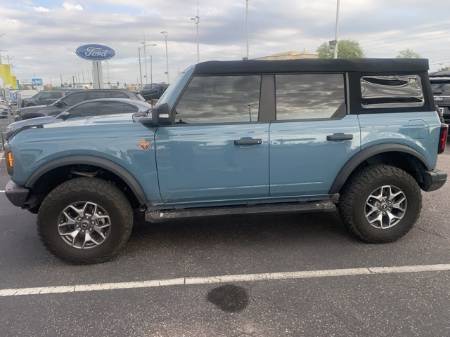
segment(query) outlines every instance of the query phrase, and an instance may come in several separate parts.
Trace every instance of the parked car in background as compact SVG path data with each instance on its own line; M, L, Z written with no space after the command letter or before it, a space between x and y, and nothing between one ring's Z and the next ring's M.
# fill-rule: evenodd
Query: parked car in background
M446 123L450 123L450 71L442 71L430 74L430 81L434 97L435 104L437 105L440 113Z
M150 111L152 107L151 105L144 101L118 98L107 98L103 99L89 100L77 104L69 108L55 116L49 116L39 117L22 120L9 124L6 130L6 141L22 129L33 127L39 127L48 124L65 120L71 120L77 118L84 118L96 116L120 114L129 113L133 113L137 115L144 115Z
M422 205L421 191L433 191L445 185L447 174L436 169L437 155L445 150L448 126L441 122L434 105L428 77L428 61L423 59L312 60L260 61L256 60L203 62L189 68L168 88L151 113L140 116L126 114L78 118L21 130L7 141L5 156L10 180L5 189L6 196L15 205L38 213L37 226L44 245L56 256L74 263L95 263L105 261L116 255L130 238L135 214L145 216L146 221L157 222L179 218L238 214L323 211L339 211L348 230L364 242L383 243L395 241L407 234L419 218Z
M148 101L152 100L156 100L160 98L165 91L167 89L168 85L164 83L155 83L151 84L146 84L140 92L144 99Z
M49 105L54 102L61 98L65 95L65 92L61 90L44 90L39 92L33 96L29 98L22 99L22 107L25 107L41 105Z
M22 101L28 98L30 98L38 93L38 91L33 89L29 89L25 90L16 90L15 92L14 99L12 103L17 105L17 107L22 107Z
M0 105L0 118L3 119L8 118L9 114L11 113L11 109L9 105L5 102L1 102Z
M116 89L94 89L90 90L82 90L70 93L50 105L37 106L31 107L21 108L15 120L20 120L38 117L49 116L55 116L66 109L79 103L88 100L104 98L121 98L144 101L144 99L137 93L126 90Z

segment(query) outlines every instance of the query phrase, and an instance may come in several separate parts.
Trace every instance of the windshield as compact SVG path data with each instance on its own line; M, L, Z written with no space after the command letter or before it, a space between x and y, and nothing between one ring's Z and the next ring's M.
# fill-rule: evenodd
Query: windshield
M168 104L170 109L172 109L181 91L185 86L189 80L194 70L194 66L190 66L180 74L178 78L171 84L157 102L157 106L166 103Z
M450 95L450 83L448 82L433 82L431 83L433 94L446 94Z

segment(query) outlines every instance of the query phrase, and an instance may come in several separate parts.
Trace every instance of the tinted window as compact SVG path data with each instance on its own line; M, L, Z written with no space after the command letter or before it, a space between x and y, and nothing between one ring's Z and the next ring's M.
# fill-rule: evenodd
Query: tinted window
M408 107L420 107L424 105L424 96L423 96L421 80L418 75L398 75L396 76L363 76L361 79L362 107L367 108L385 108Z
M345 115L346 111L344 78L343 74L289 74L285 75L276 75L276 82L277 120L319 119L332 118Z
M74 93L67 96L63 99L63 102L70 106L77 104L85 100L86 100L85 93L83 92L79 92L81 93Z
M260 88L260 76L254 75L247 76L208 76L194 77L189 84L187 89L184 93L176 109L177 114L176 117L177 122L194 123L211 123L244 122L257 121L258 119Z
M108 91L104 97L113 98L129 98L129 97L125 92L119 91L110 91L109 93Z
M54 92L42 92L40 98L47 99L55 99L63 97L62 92L52 91Z
M432 82L431 84L433 93L438 95L442 94L446 94L446 95L450 94L450 83L442 82Z
M132 113L137 112L137 108L134 106L126 103L118 102L86 102L75 107L70 110L71 117L82 117L104 115L109 114L128 113Z

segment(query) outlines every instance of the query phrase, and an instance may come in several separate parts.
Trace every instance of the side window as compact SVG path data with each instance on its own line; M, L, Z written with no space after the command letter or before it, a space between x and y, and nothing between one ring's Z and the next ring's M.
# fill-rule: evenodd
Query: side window
M258 121L260 90L260 85L261 77L258 75L247 75L242 76L205 76L193 77L176 108L176 121L182 123L217 123L240 122L254 122Z
M362 107L367 109L376 108L421 107L425 104L424 99L421 80L418 75L393 75L391 76L362 76L361 81Z
M126 103L118 102L90 102L84 103L70 110L71 117L80 117L95 116L111 114L128 113L132 113L137 112L137 107Z
M87 102L89 103L84 103L77 106L69 110L70 114L70 117L79 117L91 115L95 115L95 113L99 105L95 102Z
M63 95L63 93L59 91L55 91L48 93L50 94L49 97L53 99L57 99L62 97Z
M77 104L85 100L86 100L84 91L79 93L74 93L67 96L63 99L63 102L70 106Z
M106 95L103 97L114 98L129 98L129 96L125 93L121 91L109 91L111 92L106 92Z
M276 120L326 119L335 118L343 116L346 114L344 74L285 74L276 76Z

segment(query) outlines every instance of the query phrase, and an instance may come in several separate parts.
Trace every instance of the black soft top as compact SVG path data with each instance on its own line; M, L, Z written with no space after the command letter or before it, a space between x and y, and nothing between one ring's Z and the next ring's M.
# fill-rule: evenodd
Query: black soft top
M361 59L311 59L289 60L251 60L229 61L211 61L199 63L195 66L194 73L200 75L254 73L269 73L292 72L369 72L373 73L406 72L412 72L416 73L428 71L429 67L428 59L391 59L385 58L381 59L369 58L363 58Z

